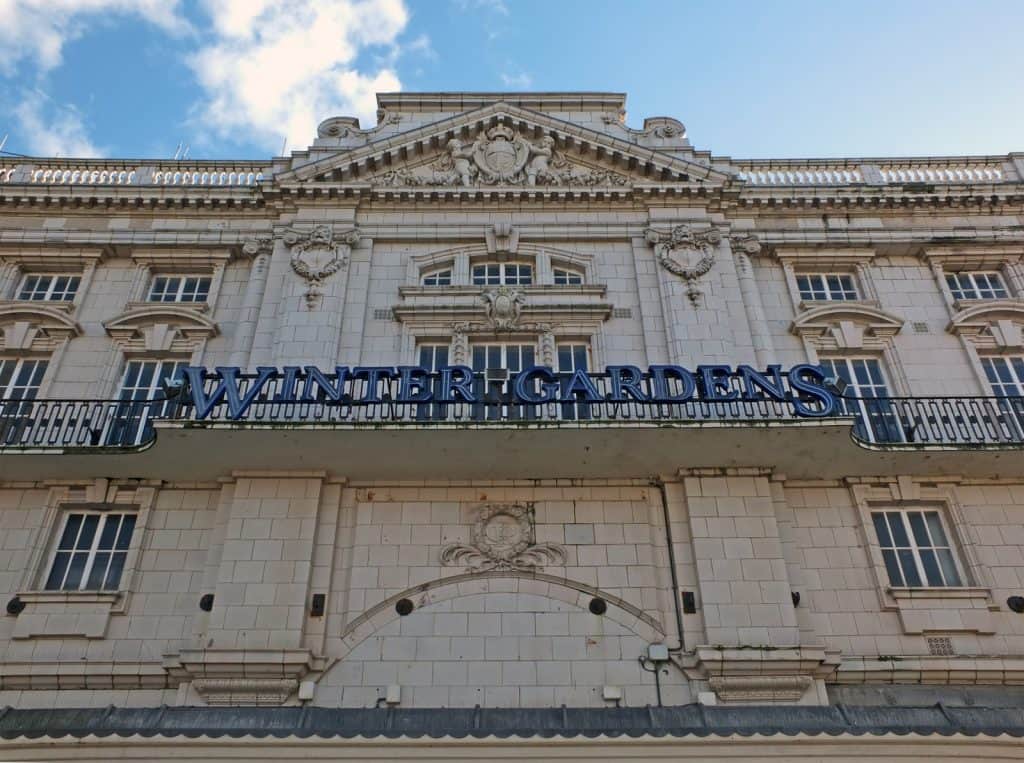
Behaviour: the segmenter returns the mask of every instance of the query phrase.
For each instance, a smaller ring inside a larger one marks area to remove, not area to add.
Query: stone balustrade
[[[267,162],[238,164],[221,162],[201,163],[172,163],[140,164],[98,160],[84,160],[74,161],[47,160],[10,166],[0,166],[0,184],[20,183],[34,185],[77,185],[94,186],[107,185],[203,187],[218,186],[252,186],[262,182],[271,165]]]
[[[732,164],[740,178],[752,186],[829,186],[859,184],[876,185],[926,183],[938,184],[993,183],[1021,181],[1021,174],[1013,162],[997,157],[966,157],[949,160],[939,159],[850,160],[835,161],[821,160],[795,160],[739,161]]]

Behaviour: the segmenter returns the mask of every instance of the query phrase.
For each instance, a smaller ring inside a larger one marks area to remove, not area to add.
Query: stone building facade
[[[692,147],[679,120],[658,116],[628,128],[621,93],[437,94],[381,94],[377,127],[343,116],[324,121],[310,149],[262,163],[36,159],[0,164],[0,589],[8,602],[0,642],[0,756],[45,757],[385,756],[512,757],[735,755],[824,758],[914,755],[1020,756],[1024,640],[1024,155],[914,159],[736,160]],[[690,368],[704,399],[611,403],[581,397],[526,406],[510,397],[517,374],[538,365],[566,377],[617,366]],[[834,416],[800,416],[779,399],[714,399],[699,368],[816,365],[840,399]],[[173,382],[183,366],[241,369],[254,396],[243,416],[228,416],[224,400],[202,417]],[[402,365],[436,373],[451,365],[471,368],[477,401],[407,403],[394,396]],[[302,369],[379,369],[334,400]],[[279,368],[272,394],[257,394],[259,367]],[[316,393],[283,402],[289,382]]]

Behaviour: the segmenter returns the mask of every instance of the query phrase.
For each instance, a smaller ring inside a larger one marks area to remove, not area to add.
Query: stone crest
[[[516,327],[520,319],[525,298],[522,293],[508,286],[501,286],[494,289],[486,291],[481,295],[487,319],[495,330],[510,330]]]
[[[472,530],[470,544],[451,544],[442,549],[440,559],[444,566],[466,565],[473,573],[497,569],[533,570],[548,565],[560,565],[565,563],[565,552],[562,547],[554,544],[536,542],[535,529],[534,504],[488,504],[478,509],[475,523]]]
[[[305,231],[290,229],[285,232],[283,239],[292,252],[290,263],[292,270],[308,283],[305,297],[308,309],[315,309],[319,303],[322,293],[319,287],[325,279],[347,265],[350,250],[359,240],[358,230],[352,229],[336,237],[331,225],[322,224]]]
[[[555,138],[545,135],[533,143],[505,124],[500,123],[478,135],[471,144],[457,137],[450,139],[445,146],[445,153],[434,162],[419,167],[390,170],[371,179],[380,186],[432,186],[517,185],[536,186],[553,185],[624,186],[630,183],[629,177],[610,170],[581,167],[573,164],[556,149]]]
[[[697,279],[709,272],[714,263],[715,249],[722,240],[722,233],[714,227],[698,231],[688,224],[675,225],[668,234],[649,227],[646,232],[646,241],[653,246],[655,255],[660,265],[670,272],[683,278],[688,284],[687,295],[695,306],[702,292],[696,286]]]

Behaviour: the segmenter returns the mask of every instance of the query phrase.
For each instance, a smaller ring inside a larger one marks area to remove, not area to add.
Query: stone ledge
[[[832,675],[839,663],[838,652],[828,650],[823,646],[761,647],[732,647],[698,646],[693,653],[684,656],[680,666],[689,679],[707,681],[718,700],[725,704],[779,703],[825,704],[824,679]]]
[[[163,689],[176,687],[178,681],[172,678],[161,664],[155,662],[143,663],[116,662],[88,660],[84,661],[51,661],[0,662],[0,689],[7,691],[68,690],[100,690]]]
[[[211,649],[207,650],[183,650],[176,654],[165,655],[163,666],[171,676],[182,682],[191,681],[194,689],[208,704],[221,706],[232,705],[281,706],[297,690],[299,681],[310,672],[324,669],[324,659],[315,656],[307,649]]]
[[[836,674],[829,679],[829,683],[850,684],[878,683],[885,684],[937,684],[1024,686],[1024,658],[1012,656],[958,657],[952,656],[935,657],[927,656],[905,657],[853,657],[843,657]]]

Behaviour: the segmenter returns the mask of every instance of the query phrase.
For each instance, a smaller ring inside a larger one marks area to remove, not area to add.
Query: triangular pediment
[[[335,154],[275,176],[274,183],[281,187],[312,182],[366,184],[371,186],[416,188],[433,187],[576,187],[609,188],[649,185],[679,185],[707,189],[722,186],[731,180],[729,175],[704,164],[623,140],[586,127],[504,102],[499,102],[372,142],[364,146]]]

